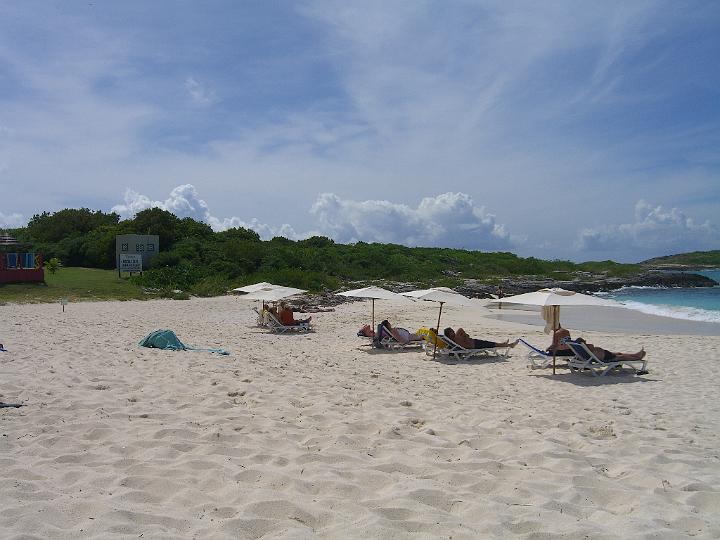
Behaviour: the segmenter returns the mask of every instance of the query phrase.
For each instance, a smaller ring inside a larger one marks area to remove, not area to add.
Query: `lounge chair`
[[[266,310],[267,322],[267,326],[271,332],[275,333],[296,332],[310,332],[310,323],[300,323],[293,325],[284,325],[270,312]]]
[[[257,314],[256,325],[256,326],[261,327],[266,327],[267,325],[266,320],[263,314],[266,310],[261,311],[256,307],[252,307],[253,311]]]
[[[379,325],[378,330],[380,338],[379,340],[373,340],[373,346],[380,348],[384,348],[394,350],[403,350],[407,348],[422,347],[424,343],[424,339],[422,338],[405,342],[399,341],[388,331],[383,327]]]
[[[402,342],[398,340],[381,324],[379,324],[375,332],[375,336],[379,336],[377,339],[374,337],[364,335],[361,330],[356,334],[360,337],[367,340],[370,340],[368,344],[375,348],[382,348],[394,350],[403,350],[407,348],[418,347],[422,347],[424,342],[424,338],[417,339],[406,342]]]
[[[538,369],[547,367],[552,363],[553,355],[544,350],[539,349],[522,339],[518,341],[531,350],[528,353],[528,359],[531,363],[527,366],[533,369]]]
[[[640,360],[614,360],[605,362],[600,360],[584,343],[570,340],[563,340],[571,349],[575,353],[575,357],[568,357],[568,367],[574,372],[578,372],[584,370],[590,370],[593,376],[604,376],[613,369],[625,365],[631,367],[636,373],[641,372],[646,372],[647,360],[644,358]]]
[[[437,347],[437,350],[431,341],[425,341],[424,348],[428,356],[440,356],[453,357],[459,359],[465,359],[475,357],[500,357],[507,358],[510,349],[509,347],[495,348],[469,349],[463,347],[445,335],[438,335],[438,339],[448,345],[443,348]],[[504,352],[500,353],[499,349],[504,349]]]

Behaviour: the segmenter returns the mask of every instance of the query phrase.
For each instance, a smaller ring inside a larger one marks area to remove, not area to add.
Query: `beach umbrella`
[[[470,299],[455,291],[446,287],[436,287],[432,288],[407,292],[402,294],[411,298],[422,300],[438,302],[440,306],[437,324],[436,328],[438,333],[440,333],[440,322],[443,306],[446,303],[453,305],[466,306],[476,305]],[[435,357],[437,346],[437,340],[435,340],[435,344],[433,352],[433,359]]]
[[[257,292],[261,290],[281,287],[281,286],[266,282],[262,282],[251,285],[249,285],[233,289],[233,292],[250,293]]]
[[[268,288],[249,293],[241,297],[243,299],[269,301],[276,301],[306,292],[305,290],[291,287],[274,286],[273,288]]]
[[[545,329],[546,333],[555,332],[560,326],[560,306],[602,306],[611,307],[622,306],[616,302],[560,288],[545,288],[537,291],[501,298],[499,302],[506,303],[528,305],[541,307],[541,314],[546,323]],[[553,373],[555,373],[555,351],[553,351]]]
[[[244,293],[255,293],[272,289],[280,289],[285,287],[267,282],[260,282],[255,284],[240,287],[233,289],[233,292]],[[247,298],[246,294],[243,298]],[[268,301],[273,301],[271,300],[265,300]]]
[[[374,315],[374,303],[376,299],[394,300],[408,302],[410,301],[406,297],[383,288],[375,286],[369,286],[363,288],[342,292],[336,294],[341,296],[371,299],[372,301],[372,329],[375,330]]]

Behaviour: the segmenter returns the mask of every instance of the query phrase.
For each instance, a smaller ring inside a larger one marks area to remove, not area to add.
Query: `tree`
[[[180,221],[173,213],[157,208],[150,208],[137,213],[134,219],[124,222],[133,234],[152,235],[158,235],[161,249],[165,250],[171,247],[180,237]]]
[[[178,236],[181,238],[193,237],[205,239],[208,239],[212,237],[214,233],[211,227],[205,223],[197,221],[189,217],[187,217],[180,220],[178,226]]]
[[[223,240],[237,240],[241,241],[245,240],[257,242],[260,242],[260,238],[257,232],[253,230],[240,227],[235,228],[231,228],[215,234],[217,238]]]
[[[54,257],[44,263],[45,269],[51,273],[51,274],[55,274],[62,266],[61,262],[58,258]]]
[[[104,225],[116,225],[120,219],[117,213],[105,213],[84,208],[78,209],[65,209],[51,214],[46,212],[32,217],[27,226],[28,235],[36,242],[57,242],[72,237],[82,236],[95,229]]]

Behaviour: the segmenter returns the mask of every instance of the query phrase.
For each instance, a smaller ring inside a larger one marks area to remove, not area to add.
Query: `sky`
[[[117,212],[125,219],[152,205],[207,222],[216,230],[240,226],[255,229],[263,238],[326,235],[340,242],[381,242],[510,252],[547,259],[638,261],[661,255],[720,247],[720,1],[493,1],[453,0],[273,1],[24,0],[0,3],[0,229],[24,225],[37,212],[83,207]]]

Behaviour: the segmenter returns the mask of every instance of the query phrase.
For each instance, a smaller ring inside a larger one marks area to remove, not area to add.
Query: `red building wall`
[[[34,282],[44,282],[43,256],[39,254],[36,255],[34,260],[35,264],[35,268],[8,267],[8,262],[7,253],[0,253],[0,284],[5,283]],[[21,253],[17,253],[18,266],[22,260]]]

